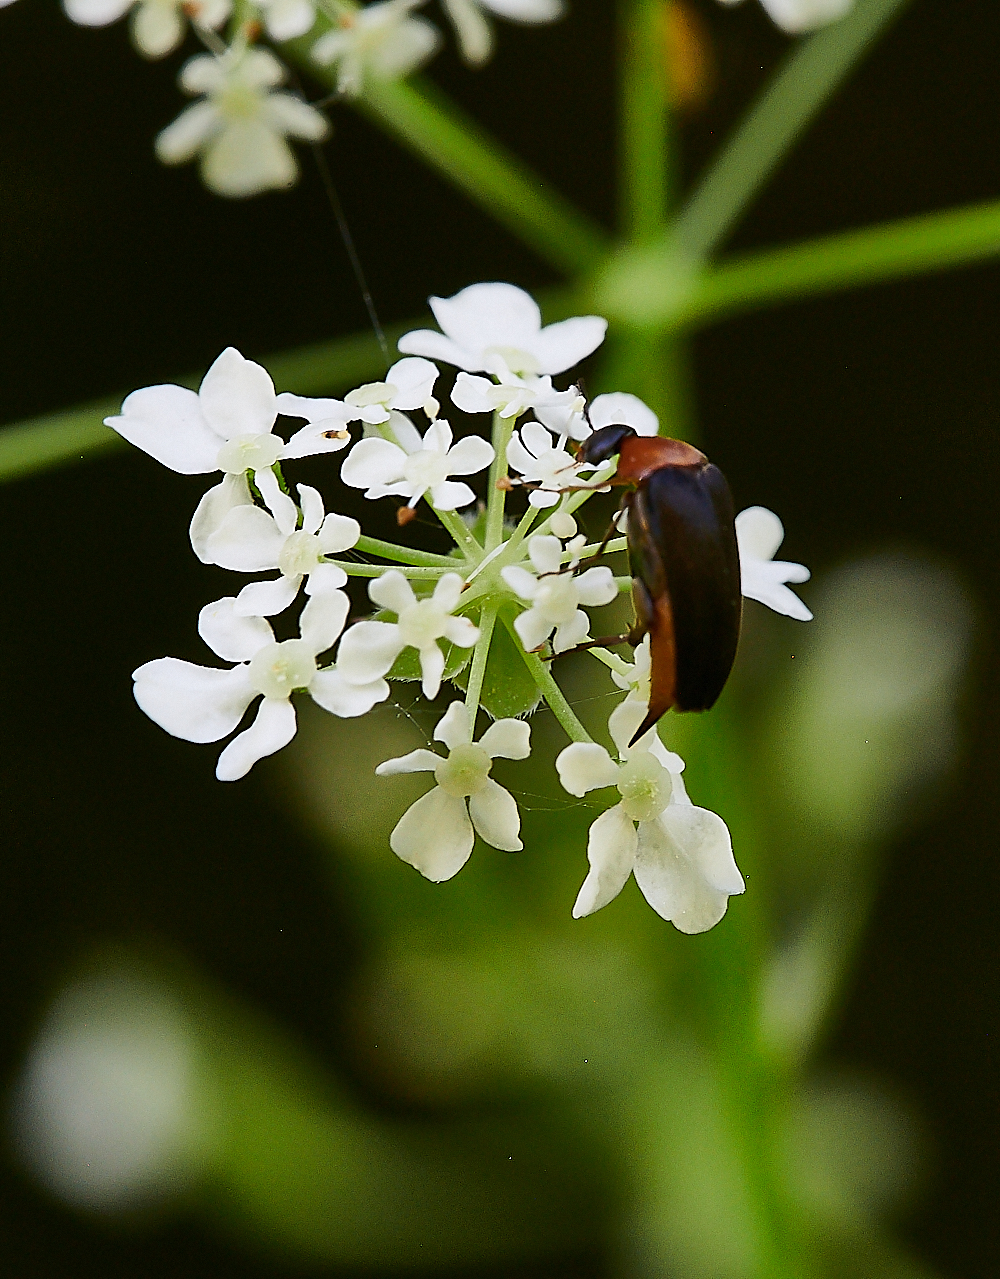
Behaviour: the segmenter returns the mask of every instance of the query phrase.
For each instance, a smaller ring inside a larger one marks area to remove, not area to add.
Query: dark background
[[[934,1141],[937,1169],[920,1213],[903,1224],[905,1236],[946,1275],[993,1276],[1000,1240],[996,1195],[1000,1124],[997,1106],[997,727],[997,401],[1000,268],[988,266],[769,311],[710,329],[695,340],[697,399],[707,451],[728,471],[739,507],[758,501],[782,512],[789,556],[820,570],[858,552],[900,543],[934,550],[957,565],[979,608],[978,658],[966,707],[967,757],[950,795],[931,820],[896,841],[848,1003],[829,1053],[832,1061],[886,1075],[920,1103]],[[311,846],[289,826],[257,778],[236,789],[214,783],[208,751],[179,745],[134,712],[127,675],[136,664],[167,652],[199,660],[190,622],[207,596],[206,571],[180,550],[199,485],[129,452],[18,483],[4,489],[4,835],[0,921],[3,1077],[15,1071],[50,986],[89,940],[151,933],[179,946],[236,991],[269,1009],[336,1061],[329,1010],[355,942]],[[365,327],[365,313],[308,152],[296,191],[237,204],[209,196],[190,167],[167,171],[153,160],[152,138],[184,105],[173,84],[181,54],[150,66],[131,51],[123,24],[99,32],[72,27],[53,4],[22,0],[1,13],[5,55],[0,87],[0,260],[3,266],[3,418],[9,421],[204,368],[226,343],[253,357]],[[797,148],[736,233],[730,248],[747,248],[1000,195],[1000,14],[993,0],[916,0]],[[532,31],[501,27],[497,60],[482,73],[466,72],[450,51],[434,63],[434,77],[511,146],[609,227],[614,207],[613,7],[602,0],[576,0],[564,25]],[[555,282],[551,272],[473,207],[348,111],[337,111],[328,156],[383,320],[419,315],[430,292],[446,295],[477,279],[509,279],[529,289]],[[13,1171],[4,1175],[0,1246],[13,1274],[249,1276],[273,1272],[184,1225],[150,1236],[117,1236],[72,1218]],[[695,6],[713,40],[717,87],[708,105],[683,124],[685,171],[692,176],[787,47],[754,3],[730,12],[703,0]],[[599,1274],[598,1262],[579,1262],[566,1274]]]

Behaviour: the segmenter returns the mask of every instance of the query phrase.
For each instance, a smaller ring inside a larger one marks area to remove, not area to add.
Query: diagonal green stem
[[[492,637],[497,617],[497,604],[488,604],[483,609],[479,621],[480,636],[477,642],[471,666],[465,702],[469,718],[470,730],[474,732],[475,724]]]
[[[349,576],[368,578],[374,578],[381,577],[387,570],[387,566],[382,564],[367,564],[351,561],[328,559],[324,561],[340,568]],[[440,568],[418,567],[406,565],[392,567],[408,579],[436,581],[440,579],[444,570]]]
[[[386,541],[362,535],[354,547],[358,551],[382,556],[400,563],[442,569],[456,569],[460,566],[453,557],[434,554],[402,546]]]
[[[502,621],[509,633],[528,670],[558,722],[572,741],[590,743],[592,739],[573,711],[561,689],[553,677],[548,664],[539,659],[537,655],[525,651],[511,619],[502,613]]]
[[[455,510],[441,510],[435,507],[429,502],[434,513],[459,547],[473,565],[478,564],[483,557],[483,548],[472,534],[460,515]],[[461,565],[453,563],[456,572]]]

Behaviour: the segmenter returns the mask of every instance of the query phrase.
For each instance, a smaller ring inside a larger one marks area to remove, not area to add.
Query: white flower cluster
[[[595,648],[627,696],[607,725],[619,759],[588,738],[537,652],[560,654],[590,638],[590,608],[608,604],[631,583],[603,565],[588,565],[574,513],[606,483],[615,461],[593,468],[569,451],[596,426],[622,423],[649,437],[657,433],[657,416],[633,395],[603,395],[586,407],[576,387],[557,390],[552,383],[602,344],[607,323],[594,315],[543,326],[536,302],[514,285],[487,282],[429,302],[441,329],[411,332],[400,340],[401,357],[379,381],[332,400],[277,393],[266,371],[230,347],[212,365],[197,392],[170,384],[135,390],[107,425],[173,471],[219,477],[199,501],[190,524],[190,543],[201,562],[256,577],[200,610],[198,634],[226,666],[203,666],[168,656],[146,662],[134,672],[135,698],[146,714],[175,737],[206,743],[231,738],[218,758],[217,777],[232,782],[291,740],[297,728],[293,697],[305,693],[335,717],[359,717],[390,696],[390,682],[419,667],[423,696],[431,702],[452,689],[433,735],[449,754],[422,749],[379,766],[379,775],[430,770],[437,784],[402,816],[391,837],[392,850],[434,882],[451,878],[469,858],[476,834],[498,850],[520,850],[520,816],[516,799],[489,776],[494,758],[525,759],[531,750],[528,723],[502,717],[475,738],[493,631],[506,617],[523,650],[523,663],[572,740],[556,761],[561,783],[573,795],[615,787],[620,798],[592,824],[588,852],[591,868],[573,913],[587,915],[611,901],[632,873],[653,908],[686,932],[711,928],[743,885],[722,818],[690,804],[681,777],[684,764],[650,731],[631,746],[650,697],[650,645],[639,646],[633,664]],[[395,498],[400,525],[423,499],[457,543],[449,556],[365,538],[356,519],[331,511],[315,487],[287,481],[284,468],[298,459],[345,451],[339,479],[372,501]],[[777,516],[756,506],[736,517],[744,594],[796,618],[810,615],[785,583],[807,580],[807,569],[772,559],[783,536]],[[433,393],[440,375],[435,359],[458,367],[451,400],[468,414],[492,413],[492,443],[476,433],[456,438]],[[376,616],[349,625],[348,576],[365,577]],[[517,527],[503,520],[506,496],[520,486],[530,494]],[[467,480],[492,468],[485,510],[461,517],[478,499]],[[279,414],[305,422],[287,438],[275,429]],[[274,622],[305,595],[297,623]],[[422,433],[408,414],[416,411],[429,420]],[[237,731],[258,698],[253,722]]]

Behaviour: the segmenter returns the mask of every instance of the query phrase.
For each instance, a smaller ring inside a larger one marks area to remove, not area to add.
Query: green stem
[[[479,127],[429,81],[380,81],[370,77],[355,107],[408,148],[555,267],[573,276],[594,269],[607,248],[608,236],[544,180]],[[323,76],[332,83],[331,75],[308,64],[309,74]],[[300,52],[299,62],[308,65]]]
[[[525,651],[511,619],[503,615],[502,620],[531,675],[556,719],[572,741],[591,743],[592,739],[573,711],[559,686],[551,674],[548,664],[539,659],[537,655]]]
[[[409,548],[368,536],[362,534],[353,549],[366,553],[378,555],[402,563],[433,568],[457,570],[461,565],[452,557],[444,556]]]
[[[480,636],[477,642],[471,666],[465,702],[469,717],[470,731],[474,730],[490,647],[497,616],[497,604],[488,604],[483,608],[479,622]]]
[[[365,578],[379,578],[387,571],[389,566],[382,564],[367,564],[350,561],[328,559],[324,562],[340,567],[347,575]],[[445,570],[439,567],[432,568],[423,567],[399,566],[393,565],[393,569],[408,579],[438,581]],[[456,567],[453,563],[452,568]]]
[[[442,524],[459,547],[465,554],[468,562],[474,565],[478,564],[483,557],[483,548],[469,530],[461,516],[454,510],[438,510],[428,499],[428,503]],[[457,571],[460,566],[453,562],[452,567]]]
[[[621,209],[620,223],[623,234],[629,241],[642,242],[662,234],[666,226],[671,183],[669,138],[668,79],[665,37],[665,7],[661,0],[620,0],[621,12],[620,109],[622,166],[620,188]]]
[[[627,540],[624,536],[608,542],[603,549],[603,554],[612,554],[627,551]],[[601,543],[596,542],[584,546],[578,553],[581,560],[596,555],[601,548]],[[563,557],[568,560],[570,556],[569,552],[565,552]]]
[[[490,468],[485,539],[485,548],[488,554],[502,542],[506,491],[497,487],[501,479],[508,475],[507,450],[515,424],[514,417],[504,418],[497,412],[493,414],[492,442],[495,456]]]
[[[514,532],[506,545],[506,551],[511,558],[518,552],[539,513],[541,508],[529,505],[526,511]]]
[[[675,229],[680,256],[700,260],[710,255],[728,234],[804,129],[907,0],[858,0],[847,15],[802,42],[789,58],[714,161],[683,209]]]

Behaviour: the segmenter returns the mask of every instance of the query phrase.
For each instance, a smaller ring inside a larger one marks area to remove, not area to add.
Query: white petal
[[[350,609],[349,597],[341,590],[310,594],[300,617],[300,632],[302,640],[306,642],[315,654],[322,653],[332,646],[342,631]]]
[[[404,645],[397,625],[374,621],[362,621],[350,627],[343,636],[338,652],[337,667],[343,678],[354,684],[363,685],[382,677],[388,672]]]
[[[617,597],[618,592],[612,571],[605,566],[598,566],[586,570],[575,578],[579,601],[585,606],[592,607],[608,604]]]
[[[560,653],[567,651],[589,638],[589,617],[581,610],[577,610],[569,620],[558,625],[553,640],[553,652]]]
[[[528,24],[546,23],[554,21],[561,16],[565,9],[563,0],[482,0],[484,6],[499,15],[510,20]]]
[[[562,786],[572,795],[581,797],[591,790],[616,785],[619,769],[605,748],[595,743],[574,742],[565,748],[556,759],[556,767]]]
[[[492,30],[489,23],[474,0],[442,0],[444,10],[454,27],[463,59],[472,66],[480,66],[488,60],[492,52],[493,44]]]
[[[433,297],[429,299],[432,312],[446,335],[468,350],[480,352],[492,347],[511,347],[527,351],[540,332],[541,323],[540,311],[533,298],[522,289],[507,283],[490,282],[470,285],[449,299]]]
[[[628,393],[619,392],[604,394],[596,397],[587,408],[591,424],[595,430],[610,425],[619,424],[631,426],[642,436],[657,436],[659,428],[659,420],[655,412],[636,396]]]
[[[195,742],[215,741],[227,735],[238,725],[249,704],[257,694],[248,681],[245,667],[241,665],[229,670],[204,667],[169,657],[145,663],[133,673],[135,699],[141,709],[156,723],[174,736]]]
[[[773,559],[784,537],[784,531],[782,523],[778,516],[766,508],[755,506],[741,511],[735,518],[736,536],[741,559],[745,556],[756,559],[767,560]]]
[[[423,440],[410,418],[393,408],[389,413],[388,425],[405,453],[410,454],[420,451],[423,446]]]
[[[500,570],[502,579],[512,591],[522,599],[530,601],[535,596],[538,586],[537,578],[521,566],[513,565]]]
[[[581,888],[573,908],[573,918],[580,918],[593,913],[607,904],[619,894],[633,868],[638,840],[634,827],[619,804],[597,817],[590,829],[587,854],[591,869]]]
[[[483,438],[473,435],[460,440],[448,451],[448,475],[466,475],[475,474],[485,469],[493,462],[495,455],[492,445]]]
[[[477,370],[483,367],[476,354],[467,351],[461,346],[442,334],[432,330],[416,330],[406,334],[398,340],[397,346],[401,352],[428,357],[469,370]]]
[[[475,500],[475,492],[463,482],[445,481],[433,486],[431,492],[431,501],[435,508],[442,511],[455,510],[468,505]]]
[[[330,131],[329,121],[315,108],[287,91],[268,94],[262,105],[262,117],[278,132],[300,139],[314,142],[323,140]]]
[[[405,610],[414,606],[416,598],[408,581],[398,569],[389,569],[378,578],[371,580],[368,589],[369,597],[374,603],[399,615]]]
[[[520,435],[523,445],[536,459],[553,448],[553,440],[549,431],[539,423],[533,422],[528,422],[521,428]]]
[[[802,582],[808,580],[811,575],[805,566],[787,562],[744,558],[741,562],[741,589],[744,597],[756,600],[777,612],[801,621],[812,620],[812,613],[793,591],[783,584],[787,581]]]
[[[330,419],[346,425],[351,420],[353,411],[341,399],[306,397],[287,392],[277,394],[276,401],[278,412],[284,415],[303,418],[311,424]]]
[[[280,554],[286,540],[272,516],[259,507],[241,505],[232,509],[216,530],[206,539],[204,549],[209,562],[234,571],[253,572],[276,568]]]
[[[326,563],[321,563],[310,571],[306,580],[306,592],[309,596],[341,588],[347,584],[348,576],[343,570],[334,564]]]
[[[484,787],[469,797],[469,812],[474,828],[485,842],[498,849],[509,852],[522,851],[523,845],[519,837],[520,816],[517,804],[512,795],[489,777]]]
[[[528,547],[529,556],[537,574],[549,574],[558,572],[561,565],[562,546],[558,538],[550,535],[537,535],[529,538]]]
[[[263,698],[254,723],[231,741],[222,752],[217,763],[216,775],[219,780],[227,781],[238,780],[247,774],[258,760],[274,753],[289,743],[295,735],[297,725],[295,709],[289,700]]]
[[[240,616],[262,618],[272,616],[282,612],[292,604],[297,596],[302,582],[301,576],[290,577],[282,575],[275,579],[249,583],[241,589],[236,598],[234,610]]]
[[[478,641],[480,634],[479,628],[466,617],[452,617],[446,619],[443,624],[444,637],[452,643],[460,647],[471,647]]]
[[[429,750],[421,748],[413,751],[402,757],[397,757],[383,762],[375,769],[376,775],[385,776],[427,771],[434,771],[441,762],[441,756]]]
[[[851,8],[855,0],[762,0],[764,7],[774,22],[789,34],[800,34],[832,22],[844,16]]]
[[[256,471],[254,477],[255,484],[266,502],[282,535],[286,537],[296,530],[298,519],[298,511],[291,497],[280,489],[277,477],[271,468]]]
[[[277,415],[276,397],[270,376],[261,366],[243,357],[235,348],[229,347],[222,352],[205,375],[199,391],[200,406],[206,420],[212,428],[226,439],[245,434],[269,434]]]
[[[370,437],[361,440],[354,446],[342,465],[341,478],[346,485],[358,488],[367,488],[395,483],[402,478],[406,455],[403,449],[382,438]]]
[[[628,750],[630,740],[645,718],[647,708],[645,703],[635,699],[629,698],[617,706],[611,714],[608,723],[609,733],[622,756]],[[647,733],[636,745],[647,749],[652,739]]]
[[[105,418],[105,423],[130,442],[173,471],[183,474],[201,474],[219,470],[216,458],[223,441],[203,417],[197,394],[185,388],[170,384],[148,387],[132,392],[124,401],[121,415]]]
[[[242,616],[236,613],[234,608],[236,601],[233,597],[225,597],[205,606],[199,613],[198,630],[201,637],[217,655],[228,661],[237,662],[249,661],[260,649],[274,642],[273,632],[262,616]]]
[[[406,19],[394,29],[390,28],[369,55],[372,73],[383,79],[397,79],[408,75],[431,57],[441,42],[440,33],[431,23],[420,17]]]
[[[208,490],[203,496],[196,509],[189,527],[189,537],[196,556],[204,563],[213,563],[206,546],[208,538],[219,528],[229,512],[237,506],[253,504],[245,474],[226,474],[221,483]]]
[[[202,159],[201,176],[206,185],[217,194],[232,198],[249,197],[272,189],[281,190],[293,185],[299,173],[294,155],[282,136],[260,120],[228,121],[220,134],[208,144]]]
[[[390,837],[390,846],[397,855],[433,882],[443,882],[454,876],[467,861],[474,845],[474,833],[464,800],[448,795],[436,785],[431,791],[413,804],[398,822]]]
[[[79,25],[93,26],[97,27],[111,24],[123,16],[131,6],[134,0],[64,0],[63,7],[70,20]]]
[[[471,728],[467,709],[462,701],[456,701],[451,703],[444,715],[438,722],[433,735],[434,739],[443,742],[450,750],[454,750],[457,746],[467,743],[471,740]]]
[[[335,554],[349,549],[355,546],[361,534],[361,527],[357,520],[331,512],[325,518],[319,530],[320,547],[324,554]]]
[[[336,419],[326,419],[310,424],[295,432],[282,450],[281,459],[296,459],[341,451],[351,444],[351,437],[344,423]],[[327,432],[338,432],[330,438],[327,437]]]
[[[600,317],[588,316],[572,318],[546,327],[534,339],[529,349],[538,361],[540,373],[553,375],[569,369],[594,351],[603,342],[607,328],[607,321]]]
[[[422,690],[424,697],[428,700],[434,700],[439,692],[445,665],[444,654],[437,643],[433,642],[419,650],[420,663],[422,676]]]
[[[381,678],[362,685],[348,683],[336,669],[327,669],[316,673],[309,685],[309,693],[321,707],[342,718],[358,717],[370,711],[374,705],[387,699],[390,692],[390,685]]]
[[[320,530],[324,520],[324,506],[322,497],[316,489],[304,484],[297,484],[297,489],[302,515],[302,530],[313,535]]]
[[[523,475],[535,476],[537,470],[537,458],[528,452],[519,438],[519,433],[515,432],[508,444],[506,454],[508,465]]]
[[[443,419],[436,419],[429,427],[423,438],[423,447],[446,455],[452,446],[453,434],[449,423]]]
[[[177,6],[163,3],[159,0],[146,0],[133,10],[131,28],[134,42],[142,53],[151,58],[161,58],[181,44],[185,33],[185,26]]]
[[[180,164],[191,160],[205,144],[224,127],[218,108],[210,101],[202,101],[190,105],[169,125],[158,134],[155,140],[155,151],[158,159],[164,164]]]
[[[531,652],[539,648],[546,640],[554,628],[553,624],[543,612],[537,608],[533,608],[521,614],[515,619],[514,626],[516,632],[526,652]]]
[[[519,760],[528,758],[530,754],[530,726],[522,720],[509,718],[499,720],[492,724],[482,736],[479,743],[492,759],[499,757]]]
[[[711,888],[731,895],[742,894],[745,890],[744,880],[734,860],[730,833],[724,820],[714,812],[688,804],[684,805],[670,804],[660,816],[660,822],[670,835],[675,844]]]
[[[647,901],[662,918],[670,920],[682,933],[695,934],[711,929],[725,914],[728,903],[728,894],[709,885],[660,820],[641,824],[635,871],[636,880]],[[677,806],[674,812],[688,812],[692,810]]]
[[[459,573],[446,573],[439,580],[435,587],[432,597],[434,604],[444,611],[450,613],[459,603],[464,583],[463,579]]]
[[[544,489],[536,489],[530,493],[529,500],[529,504],[535,507],[544,509],[555,505],[559,502],[560,496],[558,492]]]
[[[494,383],[487,378],[471,375],[463,371],[458,374],[451,395],[451,399],[454,405],[464,412],[476,414],[492,412],[496,406],[492,393],[495,387]]]
[[[396,394],[392,400],[392,406],[397,409],[410,410],[421,409],[430,397],[439,372],[436,366],[426,359],[409,357],[398,361],[390,368],[385,377],[386,382],[396,387]]]
[[[308,0],[269,0],[263,11],[265,25],[270,36],[279,42],[293,39],[305,34],[310,30],[315,21],[315,6]]]

